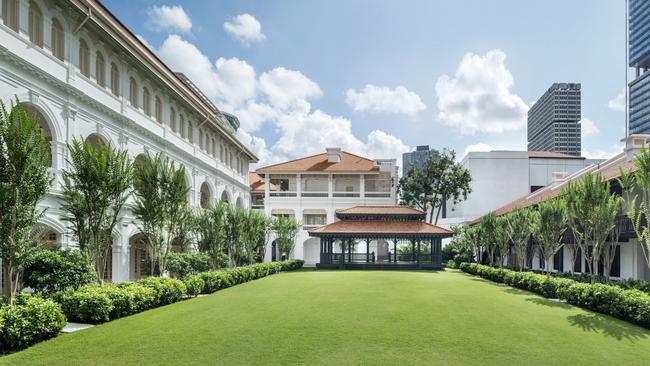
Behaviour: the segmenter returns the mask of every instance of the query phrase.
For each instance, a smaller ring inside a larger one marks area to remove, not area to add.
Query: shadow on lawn
[[[634,342],[640,339],[644,339],[648,337],[646,332],[637,326],[596,313],[592,313],[588,314],[578,314],[566,317],[567,319],[572,326],[576,326],[580,328],[585,332],[601,333],[608,337],[616,338],[618,341],[625,339]]]

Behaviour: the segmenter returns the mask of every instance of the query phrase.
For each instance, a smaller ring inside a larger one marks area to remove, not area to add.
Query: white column
[[[129,257],[130,252],[128,232],[129,224],[124,220],[119,226],[120,232],[120,236],[114,240],[112,254],[112,282],[121,282],[129,280],[130,274],[130,255]]]
[[[299,174],[296,174],[296,185],[297,183],[296,190],[296,194],[298,198],[299,199],[300,199],[302,191],[301,182],[301,174],[297,173]]]
[[[330,173],[328,176],[328,197],[331,198],[333,197],[333,185],[334,187],[333,180],[333,175]]]
[[[365,176],[364,174],[360,174],[360,196],[361,198],[365,198]]]

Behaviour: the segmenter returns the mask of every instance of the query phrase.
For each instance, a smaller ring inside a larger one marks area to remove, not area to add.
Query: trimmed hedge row
[[[635,289],[625,289],[620,287],[598,283],[594,284],[578,282],[572,279],[557,277],[529,272],[519,272],[507,269],[491,267],[474,263],[463,263],[460,267],[462,271],[487,279],[539,294],[548,298],[558,298],[571,304],[609,315],[650,328],[650,295]]]
[[[7,353],[23,349],[31,345],[56,336],[66,324],[66,319],[59,305],[52,301],[27,294],[20,294],[14,300],[14,305],[0,304],[0,354]]]
[[[103,286],[91,285],[83,286],[77,290],[69,289],[53,294],[52,299],[60,305],[63,312],[70,321],[95,324],[106,322],[118,318],[141,312],[152,308],[177,302],[186,297],[194,297],[200,294],[206,294],[282,271],[289,271],[301,268],[304,262],[300,260],[278,262],[262,263],[237,268],[205,272],[187,277],[183,280],[169,278],[151,277],[135,282],[128,281],[117,284],[108,284]]]

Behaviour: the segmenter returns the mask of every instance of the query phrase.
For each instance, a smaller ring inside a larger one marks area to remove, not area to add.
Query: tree
[[[17,102],[12,103],[9,110],[0,101],[0,255],[5,272],[8,276],[8,298],[11,305],[16,294],[20,289],[23,267],[30,253],[37,247],[39,240],[38,232],[34,230],[35,224],[42,213],[35,206],[48,191],[49,181],[46,171],[49,164],[48,148],[37,118]]]
[[[183,165],[178,166],[167,157],[163,158],[161,154],[151,155],[147,152],[142,159],[138,160],[134,170],[134,190],[135,204],[133,208],[133,213],[136,218],[136,224],[144,236],[152,267],[151,271],[153,276],[156,265],[159,275],[165,274],[167,254],[171,251],[173,242],[182,225],[181,221],[188,209],[187,197],[188,191],[185,182],[185,169]]]
[[[496,249],[497,258],[499,267],[503,267],[503,264],[506,260],[508,255],[510,244],[510,240],[508,228],[508,217],[504,216],[497,216],[495,224],[496,222],[494,233],[495,237],[494,237]]]
[[[225,244],[225,221],[228,208],[228,204],[223,201],[220,201],[197,213],[196,220],[195,234],[199,251],[207,253],[211,259],[213,268],[219,268],[220,258],[224,252]]]
[[[232,268],[244,263],[246,258],[246,248],[245,244],[247,225],[247,215],[245,210],[228,206],[227,213],[225,220],[225,224],[224,228],[225,238],[225,249],[229,259],[229,267]]]
[[[247,251],[249,254],[249,262],[262,261],[264,257],[265,253],[266,244],[268,240],[271,228],[271,223],[268,217],[264,214],[260,212],[249,210],[247,213],[247,223],[245,233],[245,244]]]
[[[174,236],[174,240],[173,244],[178,246],[181,252],[188,252],[192,243],[193,233],[197,224],[197,218],[191,207],[188,205],[184,205],[181,209],[179,213],[179,218],[178,225],[176,228],[176,232]]]
[[[535,212],[532,216],[533,232],[538,245],[540,254],[544,261],[545,265],[545,271],[550,273],[549,264],[553,257],[560,249],[563,245],[562,240],[564,233],[567,229],[568,224],[566,210],[566,203],[564,199],[560,198],[553,198],[539,203]]]
[[[455,153],[452,149],[433,157],[429,156],[422,168],[417,170],[414,165],[409,168],[407,175],[399,180],[398,189],[402,204],[418,208],[429,213],[428,222],[437,224],[442,207],[446,200],[451,199],[454,204],[466,199],[471,192],[470,183],[472,178],[468,170],[455,161]],[[435,211],[435,221],[432,219]]]
[[[526,261],[528,255],[527,251],[530,237],[532,235],[531,216],[531,210],[528,208],[516,208],[507,215],[507,219],[504,226],[508,237],[512,243],[516,254],[517,262],[513,266],[519,269],[523,269],[525,267]]]
[[[301,227],[300,223],[295,218],[280,216],[275,219],[272,225],[272,229],[276,236],[276,242],[281,253],[286,254],[286,258],[288,259],[295,245],[295,241],[297,234]]]
[[[478,237],[482,247],[487,251],[488,257],[488,261],[489,265],[495,265],[495,255],[498,247],[497,242],[499,235],[498,230],[500,230],[498,226],[498,218],[491,212],[484,216],[482,221],[478,224],[480,227],[480,231]]]
[[[627,216],[632,220],[633,227],[637,237],[641,245],[646,263],[650,268],[650,228],[649,224],[650,212],[650,151],[644,147],[636,157],[634,163],[636,170],[632,174],[633,178],[627,176],[625,191],[628,196],[632,200],[627,200],[628,206]],[[634,182],[639,192],[634,192],[634,186]],[[624,171],[621,176],[624,177]]]
[[[68,147],[70,157],[68,161],[69,169],[63,170],[62,205],[65,212],[63,219],[69,222],[72,231],[78,242],[80,247],[91,259],[94,265],[98,283],[103,284],[107,261],[112,259],[110,255],[113,238],[113,231],[119,220],[120,212],[130,194],[132,179],[132,162],[125,150],[117,150],[109,144],[99,144],[95,145],[85,142],[81,142],[75,139]]]

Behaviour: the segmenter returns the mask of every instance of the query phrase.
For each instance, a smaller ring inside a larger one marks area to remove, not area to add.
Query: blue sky
[[[555,81],[582,83],[583,152],[590,157],[604,157],[615,152],[624,133],[624,113],[615,99],[625,86],[625,5],[623,0],[480,1],[476,0],[438,1],[286,1],[140,1],[112,0],[104,4],[135,33],[141,36],[173,69],[185,72],[224,110],[237,114],[243,122],[239,135],[261,157],[263,164],[324,151],[325,146],[336,146],[374,158],[393,157],[422,143],[437,148],[453,148],[461,157],[467,149],[526,149],[525,111]]]

